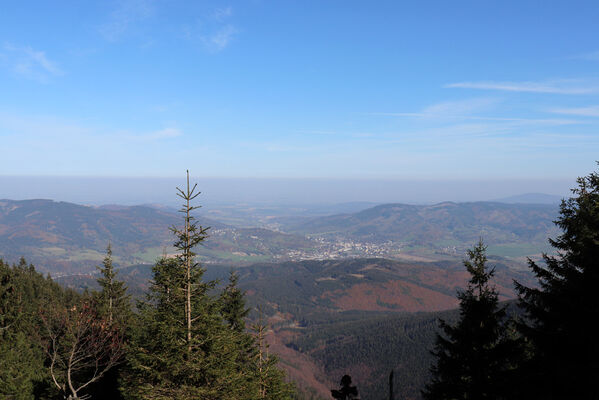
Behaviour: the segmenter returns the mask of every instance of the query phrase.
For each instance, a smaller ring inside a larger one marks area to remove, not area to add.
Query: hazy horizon
[[[558,196],[568,196],[570,188],[575,186],[575,179],[531,180],[456,180],[344,179],[313,179],[303,178],[287,179],[277,178],[213,178],[191,176],[191,182],[197,182],[201,193],[198,202],[204,206],[242,203],[271,206],[333,204],[354,202],[428,204],[446,201],[489,201],[529,193],[540,193]],[[57,177],[39,176],[0,176],[0,199],[24,200],[41,198],[93,205],[116,204],[128,205],[151,204],[178,205],[179,201],[175,194],[175,188],[185,185],[185,178],[182,174],[181,178]]]
[[[595,36],[599,9],[595,2],[557,3],[542,7],[537,1],[497,2],[365,2],[179,1],[131,0],[56,4],[24,1],[3,7],[0,17],[0,135],[1,175],[96,176],[175,176],[186,169],[209,176],[291,179],[306,177],[379,183],[358,185],[367,193],[358,196],[342,184],[332,184],[341,191],[340,195],[319,194],[325,200],[428,201],[467,198],[481,199],[532,191],[563,193],[563,187],[538,183],[573,179],[594,170],[599,146],[599,48]],[[459,191],[420,189],[385,192],[381,187],[395,181],[430,181],[483,182],[478,195],[470,184],[456,184]],[[281,202],[309,195],[279,188],[271,193]],[[207,196],[237,199],[225,189],[206,190]],[[500,183],[496,191],[484,182],[528,182],[532,185]]]

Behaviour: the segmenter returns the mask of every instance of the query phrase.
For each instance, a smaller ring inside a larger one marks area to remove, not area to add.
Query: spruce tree
[[[126,328],[132,316],[130,296],[127,293],[127,288],[124,282],[117,279],[117,274],[113,266],[111,245],[109,244],[106,251],[106,254],[101,267],[97,267],[101,276],[97,279],[101,291],[94,293],[99,315],[106,318],[111,324],[116,323],[122,328]]]
[[[498,293],[490,283],[495,271],[487,267],[486,247],[481,240],[473,249],[468,251],[468,259],[464,264],[471,277],[466,290],[458,292],[460,316],[459,321],[453,326],[441,320],[440,325],[444,334],[438,334],[434,351],[432,353],[436,358],[436,364],[431,369],[433,377],[423,392],[424,399],[501,399],[507,397],[506,375],[512,367],[510,356],[511,343],[506,332],[504,323],[506,310],[498,305]]]
[[[177,187],[177,194],[184,202],[179,212],[184,214],[184,228],[172,227],[171,229],[177,239],[174,245],[179,252],[177,258],[184,270],[184,285],[181,289],[185,292],[185,313],[186,329],[187,351],[191,354],[193,347],[193,327],[194,321],[201,317],[195,317],[194,313],[200,313],[203,311],[194,306],[193,298],[195,297],[201,300],[206,298],[209,286],[202,281],[204,270],[195,259],[196,255],[193,250],[196,246],[206,239],[208,229],[197,225],[195,219],[192,215],[192,211],[200,207],[191,205],[191,203],[201,192],[196,192],[197,184],[190,188],[189,177],[189,171],[187,171],[187,182],[186,191]]]
[[[100,287],[100,291],[93,293],[95,304],[99,317],[107,320],[109,324],[119,328],[124,334],[125,346],[127,346],[131,332],[134,316],[132,311],[130,295],[127,294],[127,287],[124,282],[117,278],[117,273],[114,269],[110,242],[107,247],[106,254],[101,267],[97,267],[100,275],[97,281]],[[120,376],[126,373],[126,366],[122,363],[110,369],[99,382],[95,383],[90,389],[94,398],[107,398],[118,400],[121,396],[118,390],[118,381]]]
[[[256,374],[248,360],[247,334],[243,330],[242,319],[239,326],[233,327],[223,319],[223,312],[228,306],[223,306],[222,296],[214,296],[210,293],[215,287],[216,281],[203,281],[204,270],[195,259],[194,247],[206,239],[206,229],[196,225],[190,211],[197,208],[190,203],[199,193],[194,192],[196,187],[190,188],[188,175],[186,191],[178,189],[178,194],[185,202],[181,211],[184,215],[184,227],[172,229],[176,236],[175,247],[179,250],[175,258],[162,258],[153,268],[154,278],[149,289],[147,300],[140,305],[140,326],[133,338],[133,343],[129,358],[131,373],[127,378],[124,392],[132,398],[151,399],[257,399],[257,383]],[[237,289],[231,287],[228,293],[235,293]]]
[[[538,279],[540,286],[531,288],[518,284],[520,304],[528,317],[519,327],[529,346],[530,359],[521,368],[523,396],[530,398],[557,399],[599,399],[599,388],[596,383],[599,378],[599,352],[595,324],[599,317],[599,299],[596,294],[599,282],[599,174],[595,172],[577,179],[578,187],[572,190],[574,196],[561,202],[559,218],[555,222],[564,232],[555,240],[550,240],[551,245],[557,250],[557,255],[543,255],[544,265],[529,260],[530,267]]]
[[[239,276],[233,269],[230,273],[228,285],[224,289],[221,294],[220,299],[222,309],[221,311],[224,319],[235,332],[245,332],[245,319],[251,310],[246,307],[245,294],[238,287]]]

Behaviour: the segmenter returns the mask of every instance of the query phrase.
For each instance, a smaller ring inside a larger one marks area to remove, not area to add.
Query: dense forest
[[[538,286],[530,287],[514,282],[519,293],[518,305],[522,316],[510,317],[498,301],[498,293],[492,282],[495,270],[487,266],[486,249],[482,242],[469,251],[465,266],[471,277],[467,288],[459,292],[459,320],[452,324],[442,320],[433,353],[435,360],[431,369],[432,378],[422,392],[424,399],[598,399],[599,393],[596,383],[599,373],[599,352],[593,332],[594,323],[599,313],[599,304],[595,292],[599,284],[599,271],[597,267],[599,252],[599,173],[592,173],[577,180],[578,187],[572,190],[574,196],[562,202],[556,224],[563,233],[550,244],[558,250],[557,255],[545,255],[542,264],[529,260],[529,265],[538,280]]]
[[[98,282],[100,290],[81,293],[60,287],[49,278],[45,278],[23,259],[19,264],[12,266],[0,261],[0,397],[10,399],[260,399],[290,399],[294,394],[293,387],[284,381],[284,374],[277,366],[277,357],[270,353],[264,336],[266,327],[259,323],[247,328],[245,318],[248,312],[243,293],[237,286],[237,276],[232,273],[227,286],[214,293],[216,282],[203,279],[203,268],[195,261],[193,248],[206,238],[206,229],[197,225],[190,213],[194,208],[190,202],[197,194],[188,184],[186,190],[178,190],[183,200],[184,227],[173,229],[178,256],[160,259],[153,268],[153,280],[145,299],[137,303],[134,311],[126,286],[117,279],[113,266],[110,244],[100,271]]]
[[[249,309],[237,274],[232,272],[225,286],[204,277],[205,270],[196,262],[194,248],[204,240],[208,232],[194,221],[191,202],[197,194],[189,185],[178,193],[183,200],[183,228],[174,228],[176,256],[164,256],[152,267],[152,280],[145,296],[135,303],[114,270],[110,245],[99,269],[97,290],[79,292],[60,286],[24,260],[12,266],[0,260],[0,397],[10,399],[289,399],[301,397],[286,379],[265,339],[266,326],[262,321],[246,326]],[[305,335],[292,338],[286,345],[311,354],[331,374],[359,373],[372,379],[362,387],[364,400],[388,395],[383,379],[390,371],[371,368],[383,357],[395,370],[395,393],[407,398],[444,399],[598,399],[599,393],[595,383],[599,373],[599,356],[592,330],[599,308],[594,293],[599,284],[599,174],[593,173],[579,179],[572,198],[562,202],[556,224],[563,233],[550,243],[559,252],[544,256],[543,262],[528,262],[539,283],[531,286],[515,281],[518,303],[501,303],[495,280],[495,268],[489,265],[483,239],[469,251],[464,266],[470,277],[466,288],[458,291],[459,310],[439,314],[383,314],[364,320],[360,314],[340,315],[336,321],[317,321],[319,314],[304,315]],[[423,357],[422,348],[431,350]]]

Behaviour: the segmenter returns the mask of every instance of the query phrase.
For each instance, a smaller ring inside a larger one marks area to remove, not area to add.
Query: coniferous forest
[[[598,399],[599,393],[596,383],[599,376],[599,350],[595,343],[593,329],[599,308],[599,302],[595,293],[599,283],[599,174],[594,172],[577,180],[578,187],[572,190],[574,196],[561,202],[559,218],[555,222],[562,230],[562,235],[549,243],[559,251],[555,256],[544,256],[542,265],[529,260],[529,265],[538,280],[538,287],[527,287],[515,281],[519,296],[520,315],[507,318],[505,309],[498,305],[497,293],[490,282],[495,271],[486,265],[485,247],[482,241],[469,252],[469,260],[464,263],[471,277],[467,290],[459,292],[460,316],[456,324],[450,325],[442,321],[433,354],[437,359],[431,370],[433,377],[422,393],[425,399]]]
[[[23,258],[12,266],[0,260],[0,398],[11,399],[290,399],[301,397],[277,364],[278,358],[268,350],[263,320],[247,326],[248,309],[236,272],[231,272],[228,282],[219,286],[216,281],[204,279],[204,267],[197,263],[194,250],[208,235],[208,229],[198,225],[192,216],[197,190],[188,184],[177,192],[182,201],[182,226],[172,228],[176,254],[160,258],[153,267],[153,277],[144,298],[134,302],[113,266],[110,243],[98,272],[98,290],[79,292],[59,286],[49,276],[45,277]],[[563,232],[550,244],[559,251],[553,255],[545,255],[542,262],[528,261],[539,285],[529,287],[515,281],[518,298],[517,306],[501,303],[493,282],[495,270],[488,262],[483,238],[468,253],[464,265],[470,277],[467,287],[458,292],[459,310],[448,321],[440,320],[435,341],[431,346],[430,380],[419,389],[424,399],[598,399],[599,351],[595,343],[593,327],[599,308],[595,292],[599,284],[599,174],[595,172],[579,179],[572,197],[562,202],[556,224]],[[388,357],[401,357],[410,351],[393,348],[398,354],[386,352]],[[429,322],[418,316],[413,323],[429,326]],[[377,322],[382,330],[391,327],[379,318]],[[295,345],[308,346],[300,340]],[[375,343],[384,349],[386,343]]]
[[[265,325],[245,326],[245,318],[248,313],[243,294],[236,284],[236,275],[232,273],[228,285],[215,294],[216,282],[203,280],[203,268],[195,262],[193,248],[206,238],[207,230],[197,225],[190,213],[194,207],[190,203],[199,193],[188,187],[178,193],[183,200],[184,227],[173,227],[177,256],[160,259],[153,268],[153,280],[145,299],[133,306],[124,283],[118,280],[112,264],[110,244],[99,272],[99,291],[80,293],[62,287],[38,273],[24,259],[12,266],[0,261],[0,398],[10,399],[290,399],[294,393],[292,385],[285,381],[284,374],[277,366],[277,357],[269,352],[264,336]]]

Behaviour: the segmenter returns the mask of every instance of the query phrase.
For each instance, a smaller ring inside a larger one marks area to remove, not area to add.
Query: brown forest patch
[[[342,294],[339,292],[326,292],[322,297],[329,297],[337,307],[343,310],[386,311],[392,310],[399,311],[417,312],[420,311],[437,311],[449,309],[457,307],[458,302],[455,297],[405,281],[397,280],[379,284],[374,284],[362,283],[354,285]]]

